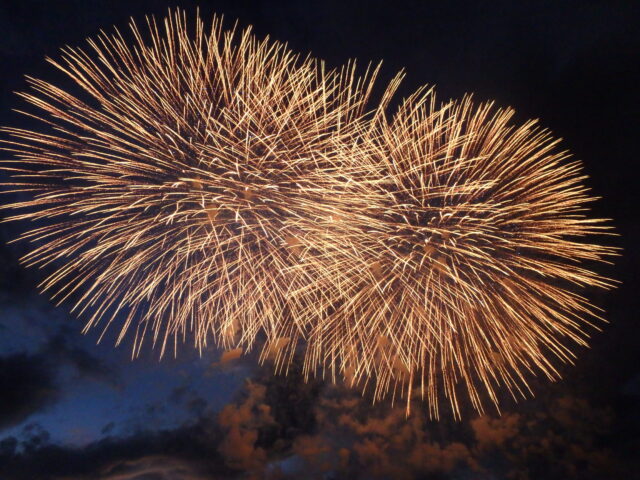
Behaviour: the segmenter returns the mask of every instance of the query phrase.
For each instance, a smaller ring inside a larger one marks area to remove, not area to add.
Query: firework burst
[[[308,374],[321,368],[365,388],[372,383],[376,399],[401,389],[409,407],[414,389],[428,402],[431,416],[438,417],[440,396],[450,400],[455,417],[460,415],[458,398],[461,389],[477,410],[483,411],[482,397],[486,395],[498,406],[497,387],[506,387],[514,397],[528,393],[527,375],[541,373],[553,380],[559,377],[553,361],[572,362],[571,345],[586,345],[586,326],[599,317],[598,310],[577,292],[582,286],[609,288],[613,283],[588,268],[614,254],[616,249],[592,243],[593,235],[606,233],[605,220],[588,218],[586,205],[594,200],[583,186],[580,161],[567,161],[568,154],[557,149],[558,142],[532,120],[518,127],[512,124],[513,111],[494,108],[491,103],[475,105],[469,97],[437,107],[434,92],[422,90],[403,102],[390,122],[383,115],[374,120],[378,125],[362,133],[363,141],[343,154],[353,160],[351,175],[360,189],[356,196],[368,199],[365,216],[353,216],[337,238],[340,244],[323,243],[336,262],[326,285],[335,284],[332,304],[327,304],[321,321],[309,326],[309,347],[306,364]]]
[[[164,347],[193,331],[198,349],[205,346],[210,335],[224,348],[252,347],[259,335],[264,335],[264,355],[293,350],[300,331],[296,325],[313,312],[313,305],[296,304],[289,292],[312,288],[312,280],[295,267],[305,253],[298,228],[306,219],[326,216],[323,199],[339,163],[333,144],[352,141],[376,72],[356,77],[354,64],[339,71],[325,71],[323,64],[311,58],[301,58],[277,42],[256,39],[249,31],[223,30],[221,19],[215,18],[209,32],[199,18],[190,32],[183,13],[176,11],[159,24],[150,18],[146,30],[131,24],[131,44],[118,32],[89,41],[89,50],[65,48],[62,61],[49,61],[70,77],[78,92],[71,93],[45,81],[29,78],[32,90],[20,96],[40,111],[31,115],[51,127],[47,133],[11,128],[3,129],[14,138],[6,148],[18,156],[3,167],[14,175],[9,190],[27,193],[31,198],[6,206],[21,211],[7,220],[46,220],[21,237],[38,245],[21,260],[28,265],[53,265],[54,271],[41,285],[60,301],[73,295],[77,313],[89,315],[87,327],[121,321],[119,343],[128,330],[135,330],[134,355],[149,334]]]

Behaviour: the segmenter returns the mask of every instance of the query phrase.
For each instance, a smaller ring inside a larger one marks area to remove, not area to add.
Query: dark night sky
[[[353,57],[364,63],[383,60],[383,83],[402,68],[408,72],[399,96],[406,96],[423,84],[436,85],[441,100],[473,92],[478,100],[495,99],[498,105],[515,107],[518,119],[539,118],[584,165],[593,194],[603,198],[592,207],[597,215],[612,219],[619,237],[610,241],[624,250],[613,268],[602,270],[622,282],[618,289],[593,296],[611,322],[593,335],[591,349],[579,350],[575,367],[562,369],[564,380],[556,384],[535,381],[536,399],[506,404],[501,418],[494,413],[480,419],[470,413],[460,422],[427,422],[418,414],[406,421],[402,409],[385,405],[373,407],[350,391],[317,383],[301,386],[298,376],[274,378],[251,359],[220,362],[220,351],[207,351],[201,357],[185,348],[178,358],[159,361],[157,352],[147,351],[132,363],[127,346],[114,349],[108,341],[96,346],[97,330],[81,336],[82,323],[70,314],[68,304],[56,308],[35,288],[42,276],[17,264],[24,245],[5,244],[19,232],[20,225],[0,224],[0,479],[79,479],[138,480],[232,478],[316,478],[597,479],[640,478],[640,363],[638,335],[639,205],[640,183],[636,177],[640,72],[640,2],[624,1],[457,2],[223,1],[68,1],[0,0],[0,125],[15,125],[25,121],[10,110],[22,106],[13,91],[25,89],[24,74],[57,79],[43,57],[56,57],[59,47],[82,45],[87,37],[151,13],[163,17],[169,7],[179,6],[193,13],[197,5],[205,19],[215,12],[288,44],[293,50],[324,58],[330,67],[338,67]]]

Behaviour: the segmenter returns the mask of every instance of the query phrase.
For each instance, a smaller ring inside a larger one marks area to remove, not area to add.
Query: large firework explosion
[[[321,367],[341,374],[350,384],[372,385],[376,399],[399,389],[409,408],[413,390],[428,402],[431,416],[438,417],[441,393],[450,401],[455,417],[460,415],[458,399],[461,388],[478,411],[483,411],[482,397],[486,395],[498,406],[497,388],[502,385],[515,397],[528,393],[527,375],[541,373],[552,380],[559,377],[553,361],[572,362],[571,344],[586,345],[587,332],[583,328],[600,317],[598,309],[576,291],[582,286],[609,288],[613,282],[588,268],[614,254],[616,249],[591,243],[594,234],[606,234],[605,220],[589,218],[587,204],[594,200],[582,184],[581,164],[556,147],[558,142],[532,120],[520,126],[512,125],[513,109],[495,109],[492,104],[474,104],[470,97],[437,106],[434,92],[421,90],[403,102],[391,120],[379,115],[361,136],[363,140],[342,154],[354,160],[351,175],[369,204],[363,215],[349,219],[349,228],[334,236],[340,243],[323,243],[336,261],[333,268],[322,267],[340,281],[320,322],[309,326],[309,350],[306,360],[307,373]],[[344,248],[345,243],[358,248]]]
[[[421,91],[404,101],[389,121],[384,112],[400,78],[393,79],[376,108],[367,107],[377,69],[358,77],[354,65],[328,72],[320,61],[299,57],[277,42],[256,39],[249,31],[223,30],[220,18],[207,30],[199,18],[190,30],[183,13],[176,11],[159,24],[151,18],[143,31],[132,23],[130,42],[118,32],[91,40],[87,51],[68,48],[54,65],[71,78],[77,91],[69,92],[47,82],[30,78],[31,91],[20,95],[39,112],[28,114],[47,124],[41,131],[7,128],[6,149],[16,154],[1,167],[14,176],[8,187],[20,200],[5,207],[20,210],[6,220],[34,220],[40,223],[21,237],[35,244],[23,263],[53,269],[41,286],[61,302],[68,298],[88,320],[86,328],[119,324],[118,343],[133,329],[135,356],[148,336],[164,350],[192,335],[199,350],[210,341],[226,349],[261,347],[261,359],[272,358],[278,368],[285,368],[297,350],[303,351],[307,373],[340,377],[363,388],[374,384],[375,399],[400,390],[409,403],[416,387],[437,417],[439,395],[444,393],[459,416],[457,392],[462,385],[480,412],[484,393],[497,405],[496,387],[503,385],[515,395],[527,390],[525,374],[537,371],[556,379],[552,360],[572,361],[567,343],[586,344],[583,328],[598,311],[576,292],[576,287],[611,285],[582,262],[600,261],[615,251],[584,239],[607,229],[600,220],[585,217],[588,196],[578,162],[569,162],[548,134],[530,122],[518,128],[509,125],[513,113],[464,100],[437,106],[432,92]]]
[[[310,58],[302,59],[277,42],[256,39],[249,31],[223,30],[221,19],[215,18],[209,32],[199,18],[190,33],[183,13],[175,12],[159,25],[151,18],[143,31],[132,23],[133,46],[118,33],[89,41],[90,50],[66,49],[61,62],[49,60],[81,89],[73,95],[46,81],[29,78],[32,90],[20,96],[40,110],[35,116],[51,127],[47,132],[5,128],[13,138],[8,147],[19,159],[4,163],[13,174],[12,192],[27,192],[32,198],[7,206],[23,210],[7,220],[47,220],[21,237],[38,244],[23,260],[26,265],[53,265],[56,269],[41,285],[61,301],[73,294],[77,311],[89,315],[87,329],[102,319],[107,323],[122,321],[120,341],[128,330],[135,329],[134,352],[138,352],[147,332],[164,347],[191,330],[200,349],[211,335],[223,348],[252,347],[258,334],[264,335],[265,352],[294,340],[298,334],[294,325],[311,312],[313,305],[294,305],[289,290],[305,290],[312,283],[299,269],[290,274],[302,254],[301,233],[289,223],[296,217],[313,218],[327,215],[322,199],[337,175],[329,174],[338,164],[334,143],[354,141],[356,118],[361,115],[376,71],[359,79],[352,64],[339,71],[325,71],[322,63]]]

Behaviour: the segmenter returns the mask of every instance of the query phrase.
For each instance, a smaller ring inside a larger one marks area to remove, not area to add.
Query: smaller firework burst
[[[499,387],[505,387],[514,397],[528,394],[527,376],[539,372],[551,379],[559,378],[555,363],[573,361],[570,345],[586,345],[586,328],[599,313],[578,291],[585,286],[608,288],[613,283],[592,270],[589,265],[606,260],[616,250],[594,242],[594,238],[609,231],[603,220],[589,218],[586,206],[592,199],[584,186],[580,163],[557,148],[558,142],[532,120],[520,126],[512,125],[513,110],[494,108],[492,104],[474,104],[469,97],[437,107],[433,91],[421,91],[404,101],[390,122],[380,115],[362,134],[364,140],[344,154],[354,161],[350,171],[356,188],[343,194],[367,199],[367,208],[350,217],[348,227],[324,246],[336,261],[326,284],[333,282],[332,303],[327,305],[319,322],[309,326],[309,345],[306,363],[308,375],[319,367],[365,388],[372,383],[375,399],[399,391],[406,396],[408,409],[414,389],[428,402],[431,416],[437,417],[442,395],[451,403],[455,417],[460,415],[458,398],[462,390],[480,412],[486,395],[497,407]]]

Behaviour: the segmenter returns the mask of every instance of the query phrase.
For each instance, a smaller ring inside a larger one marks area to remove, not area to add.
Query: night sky
[[[531,381],[537,397],[516,403],[506,399],[500,416],[494,410],[482,417],[467,409],[462,420],[428,421],[418,407],[406,420],[403,405],[371,405],[371,400],[341,386],[318,381],[304,384],[296,364],[288,377],[273,377],[269,367],[257,367],[253,356],[237,358],[212,348],[200,355],[185,345],[176,358],[158,358],[159,352],[148,348],[132,362],[129,342],[115,349],[110,336],[97,346],[98,330],[81,335],[82,321],[74,317],[66,303],[56,307],[36,288],[44,274],[18,265],[26,245],[8,244],[25,226],[0,223],[0,480],[26,479],[185,480],[230,478],[419,479],[640,479],[640,373],[638,301],[640,180],[637,175],[640,98],[640,1],[457,2],[221,1],[214,2],[108,1],[1,1],[0,6],[0,125],[29,126],[29,122],[10,110],[23,106],[13,92],[26,89],[24,74],[54,80],[61,77],[43,59],[57,56],[59,47],[84,45],[85,39],[115,25],[123,29],[132,17],[140,21],[148,13],[162,18],[170,7],[179,6],[194,14],[197,5],[204,20],[216,12],[243,26],[253,25],[256,34],[286,42],[293,50],[325,59],[329,67],[338,67],[353,57],[363,64],[384,60],[380,86],[402,68],[408,73],[397,98],[405,97],[423,84],[435,85],[441,101],[474,92],[474,98],[516,108],[518,121],[538,117],[584,165],[592,193],[603,198],[593,205],[594,216],[611,218],[618,236],[607,241],[623,249],[614,266],[599,269],[622,283],[610,292],[587,292],[611,322],[592,332],[591,349],[578,349],[576,365],[561,368],[563,380],[553,385],[542,379]]]

